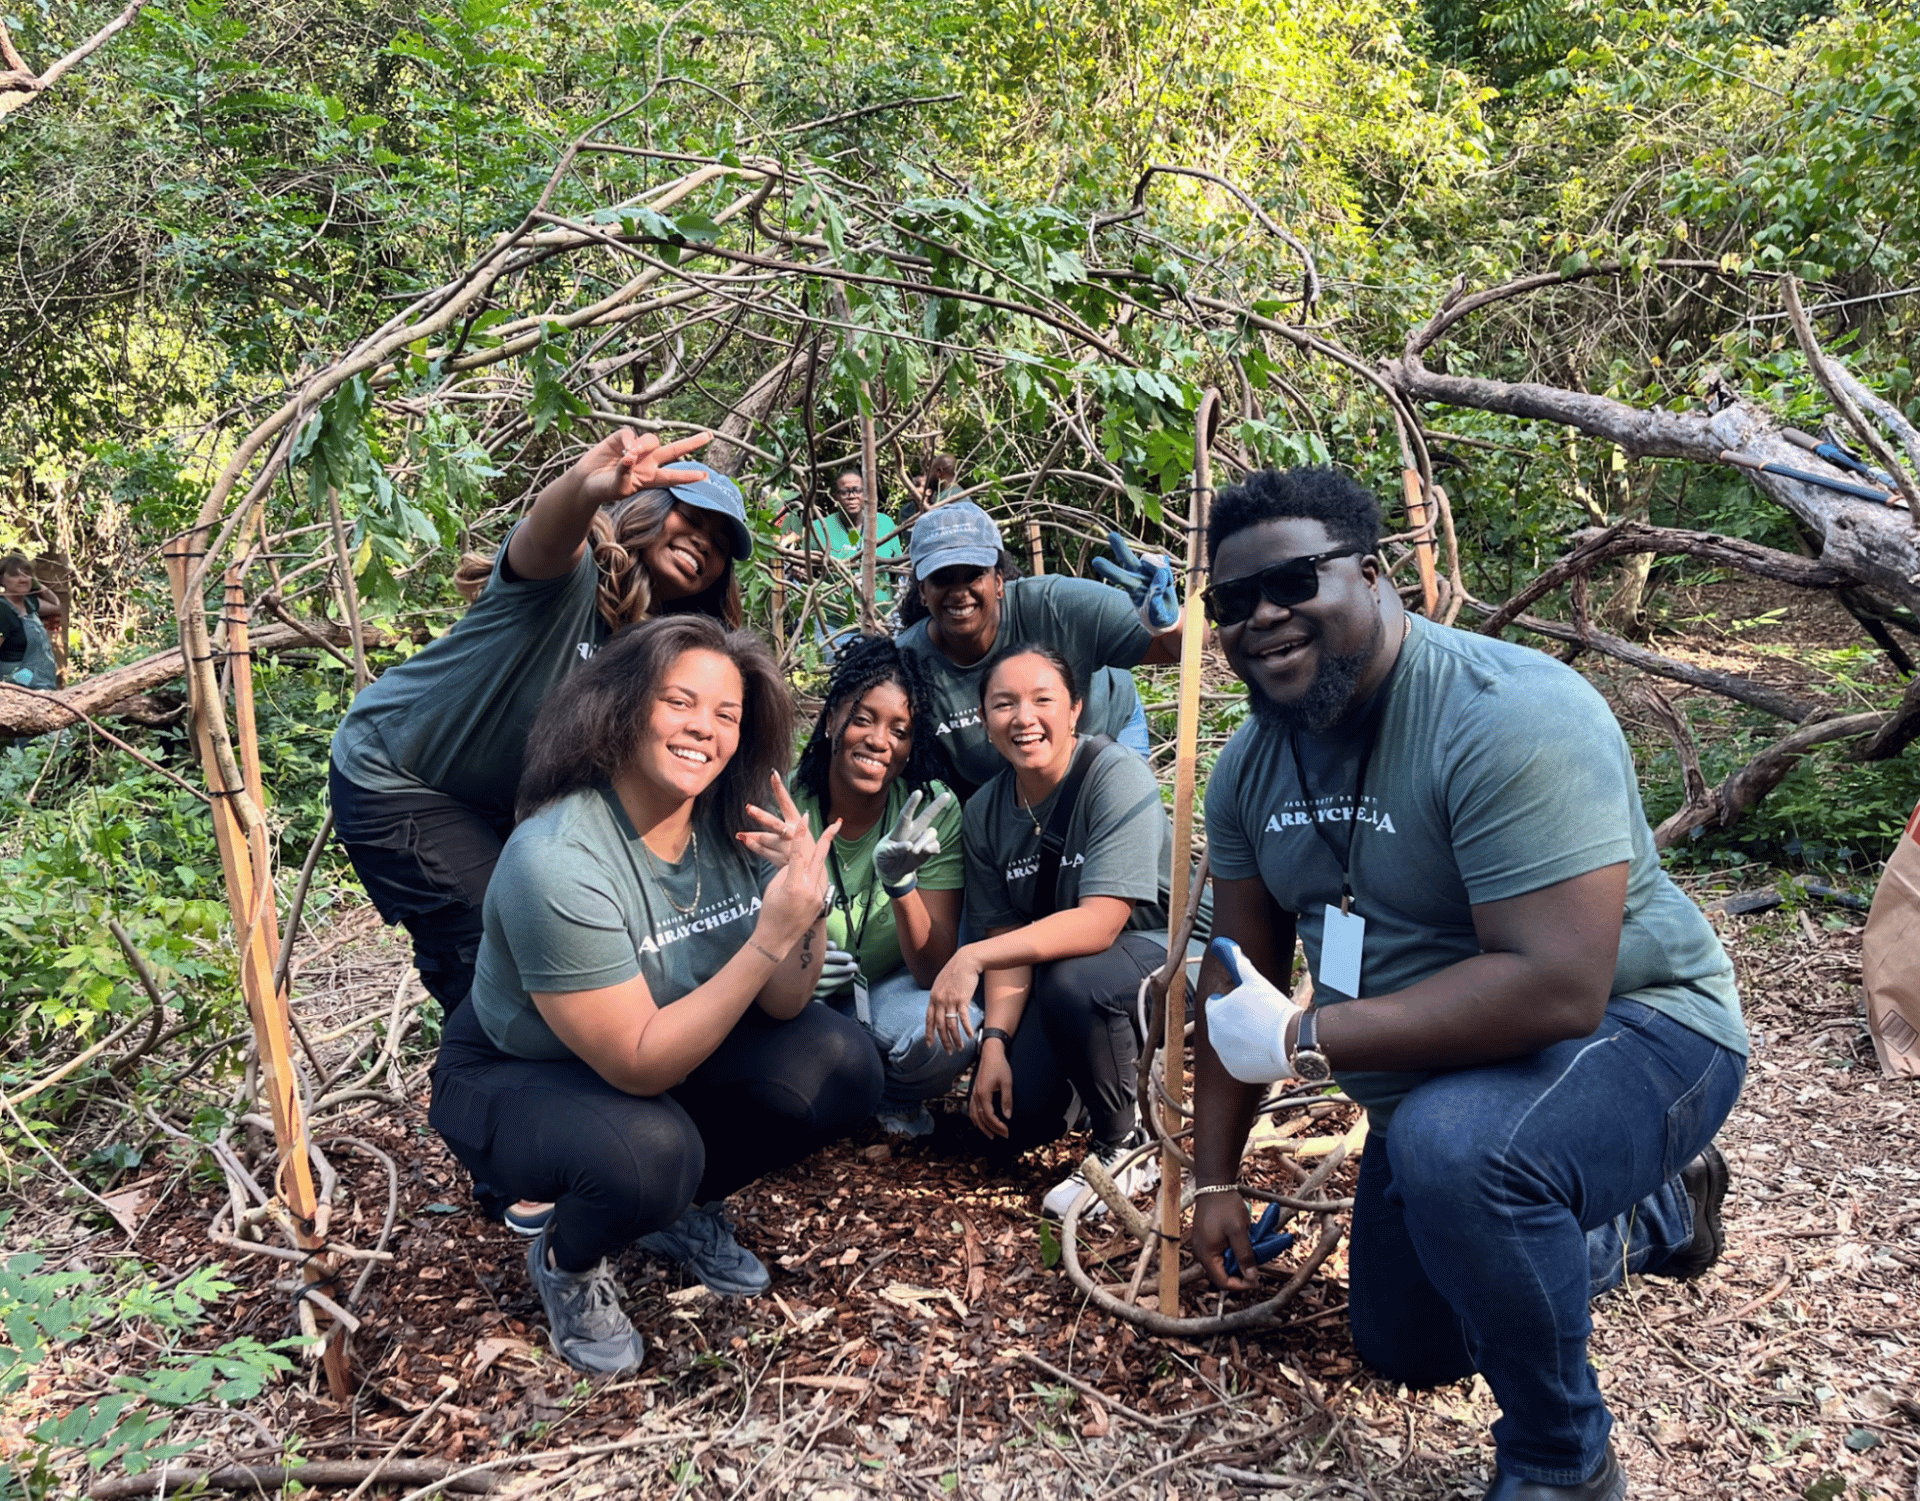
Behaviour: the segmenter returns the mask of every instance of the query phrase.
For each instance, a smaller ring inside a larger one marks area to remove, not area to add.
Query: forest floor
[[[426,1125],[425,1041],[418,1035],[377,1065],[364,1097],[327,1116],[317,1138],[359,1137],[398,1165],[391,1264],[378,1268],[356,1306],[355,1399],[337,1404],[310,1367],[243,1406],[189,1408],[175,1421],[197,1464],[417,1456],[484,1468],[498,1495],[683,1497],[1182,1498],[1252,1495],[1478,1498],[1491,1476],[1493,1402],[1481,1381],[1410,1393],[1360,1367],[1345,1323],[1345,1251],[1334,1252],[1271,1333],[1193,1342],[1154,1339],[1088,1303],[1055,1263],[1038,1198],[1085,1150],[1071,1139],[997,1169],[976,1153],[957,1098],[942,1102],[937,1135],[906,1144],[870,1130],[735,1196],[740,1235],[774,1270],[769,1296],[722,1300],[637,1251],[618,1267],[649,1356],[634,1378],[583,1382],[549,1352],[521,1243],[474,1213],[463,1173]],[[1745,1091],[1720,1139],[1733,1168],[1725,1256],[1698,1282],[1637,1279],[1597,1303],[1592,1348],[1636,1497],[1908,1501],[1920,1459],[1920,1332],[1908,1323],[1920,1250],[1920,1119],[1913,1082],[1882,1079],[1864,1026],[1858,913],[1793,901],[1765,915],[1714,917],[1735,960],[1756,1048]],[[42,1183],[16,1182],[7,1246],[32,1245],[55,1265],[96,1269],[134,1255],[161,1277],[221,1258],[240,1289],[219,1304],[203,1342],[288,1333],[288,1298],[269,1287],[275,1264],[216,1251],[206,1232],[225,1195],[214,1178],[163,1152],[112,1196],[125,1224],[84,1217]],[[425,1002],[400,950],[365,908],[345,908],[300,950],[294,990],[309,1035],[331,1065]],[[103,1375],[143,1359],[141,1331],[123,1322],[73,1346],[5,1414],[4,1433],[104,1390]],[[370,1246],[389,1207],[388,1177],[374,1156],[337,1147],[336,1235]],[[1219,1296],[1194,1288],[1183,1312],[1213,1311]],[[1689,885],[1708,906],[1731,886]]]

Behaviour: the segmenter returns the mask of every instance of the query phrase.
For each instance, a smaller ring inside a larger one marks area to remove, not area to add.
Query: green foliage
[[[7,1338],[0,1346],[0,1397],[10,1396],[57,1359],[62,1346],[110,1324],[132,1325],[147,1333],[143,1343],[160,1353],[143,1371],[124,1371],[90,1400],[35,1425],[0,1477],[0,1498],[37,1501],[56,1492],[62,1460],[76,1458],[93,1472],[114,1461],[136,1474],[187,1451],[191,1445],[165,1442],[173,1410],[197,1403],[246,1401],[293,1368],[285,1352],[295,1341],[269,1348],[248,1337],[226,1342],[210,1353],[180,1349],[180,1338],[206,1321],[210,1306],[233,1289],[216,1266],[200,1268],[168,1286],[140,1279],[112,1288],[90,1273],[48,1271],[38,1253],[21,1253],[0,1264],[0,1325]]]

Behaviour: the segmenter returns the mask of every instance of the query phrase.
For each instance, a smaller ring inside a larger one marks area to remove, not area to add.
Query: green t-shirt
[[[650,854],[610,788],[569,794],[518,825],[497,864],[484,903],[484,928],[470,1000],[486,1033],[503,1052],[528,1059],[555,1059],[573,1056],[536,1010],[530,992],[566,993],[614,986],[640,974],[655,1005],[666,1006],[713,977],[752,935],[771,871],[708,819],[698,822],[694,844],[677,864]]]
[[[980,717],[980,687],[989,668],[1012,646],[1038,642],[1055,647],[1073,668],[1085,696],[1080,733],[1117,735],[1139,706],[1131,675],[1124,670],[1142,661],[1153,638],[1125,593],[1106,584],[1060,575],[1045,575],[1007,581],[995,646],[979,662],[963,668],[954,664],[932,643],[927,620],[919,621],[897,638],[900,649],[914,654],[928,665],[938,734],[956,772],[956,789],[965,795],[998,774],[1006,764],[991,746]]]
[[[524,760],[526,740],[541,699],[566,675],[592,656],[610,633],[597,610],[597,570],[590,547],[570,572],[543,581],[503,577],[504,542],[483,594],[447,633],[390,670],[358,694],[332,740],[332,761],[348,780],[371,791],[407,793],[432,788],[494,818],[510,818]]]
[[[1311,972],[1319,971],[1324,908],[1342,894],[1338,849],[1347,849],[1355,911],[1366,921],[1360,986],[1366,995],[1392,994],[1481,951],[1472,920],[1473,905],[1504,901],[1619,862],[1630,866],[1626,913],[1611,993],[1640,1001],[1742,1055],[1748,1048],[1730,963],[1705,915],[1663,872],[1643,810],[1630,751],[1605,701],[1583,678],[1539,651],[1416,620],[1377,702],[1378,728],[1354,818],[1354,784],[1364,747],[1332,736],[1289,736],[1250,719],[1223,750],[1206,789],[1211,872],[1220,879],[1261,879],[1280,907],[1295,914]],[[1340,1072],[1339,1083],[1386,1130],[1394,1104],[1429,1073]],[[1316,1005],[1350,999],[1316,983]],[[1298,739],[1307,762],[1306,788],[1290,741]]]
[[[862,537],[858,530],[850,526],[844,515],[836,510],[817,515],[812,526],[811,543],[836,560],[857,563],[862,551]],[[906,554],[905,535],[888,516],[879,514],[876,523],[876,561],[905,559]],[[884,615],[890,607],[892,599],[892,577],[884,568],[876,571],[875,602],[877,611]]]
[[[871,985],[904,966],[892,901],[882,891],[871,857],[880,839],[892,828],[910,793],[900,779],[889,787],[884,813],[866,833],[856,838],[835,837],[829,864],[834,904],[841,909],[847,933],[842,945],[859,958],[862,975]],[[962,886],[961,809],[956,801],[935,824],[941,851],[920,868],[917,884],[926,891],[956,890]],[[806,815],[815,837],[826,823],[812,794],[797,787],[791,791],[796,804]],[[937,781],[928,787],[921,808],[945,789]]]
[[[1151,769],[1134,753],[1115,743],[1100,750],[1089,767],[1068,824],[1058,872],[1056,911],[1068,910],[1090,895],[1123,898],[1134,903],[1125,928],[1165,933],[1172,857],[1172,827]],[[1021,925],[1033,919],[1035,878],[1041,851],[1040,831],[1050,819],[1059,789],[1029,812],[1018,804],[1013,769],[1005,768],[966,803],[963,828],[968,916],[982,930]]]

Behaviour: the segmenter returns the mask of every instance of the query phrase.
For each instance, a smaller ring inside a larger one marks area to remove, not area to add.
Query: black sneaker
[[[1730,1170],[1725,1158],[1715,1146],[1710,1144],[1681,1171],[1681,1182],[1693,1204],[1693,1236],[1688,1246],[1669,1260],[1663,1274],[1681,1280],[1690,1280],[1701,1276],[1720,1259],[1725,1247],[1721,1211],[1729,1186]]]
[[[768,1291],[772,1279],[764,1264],[738,1242],[721,1200],[707,1205],[690,1207],[672,1226],[639,1237],[636,1243],[641,1248],[681,1265],[713,1292],[727,1296],[755,1296]]]
[[[592,1374],[622,1374],[639,1368],[644,1356],[644,1341],[622,1310],[610,1262],[604,1259],[585,1273],[569,1273],[549,1264],[548,1247],[551,1231],[544,1230],[528,1246],[529,1277],[540,1296],[547,1316],[553,1348],[574,1368]]]
[[[1600,1469],[1583,1482],[1569,1486],[1551,1485],[1540,1481],[1522,1480],[1499,1470],[1483,1501],[1624,1501],[1627,1491],[1625,1471],[1610,1441]]]

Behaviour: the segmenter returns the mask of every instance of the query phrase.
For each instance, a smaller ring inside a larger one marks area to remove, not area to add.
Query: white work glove
[[[942,851],[936,822],[956,801],[951,790],[943,790],[923,811],[919,811],[924,794],[918,790],[910,794],[891,830],[877,842],[871,859],[883,891],[889,898],[902,897],[917,887],[918,870]]]
[[[829,939],[823,959],[821,975],[812,992],[814,999],[821,999],[850,985],[859,972],[860,967],[858,958]]]
[[[1246,961],[1238,945],[1229,939],[1214,937],[1210,946],[1211,957],[1224,966],[1235,987],[1224,994],[1211,994],[1205,1002],[1209,1042],[1222,1064],[1235,1079],[1245,1083],[1268,1083],[1293,1076],[1286,1049],[1286,1035],[1290,1022],[1304,1011]]]

